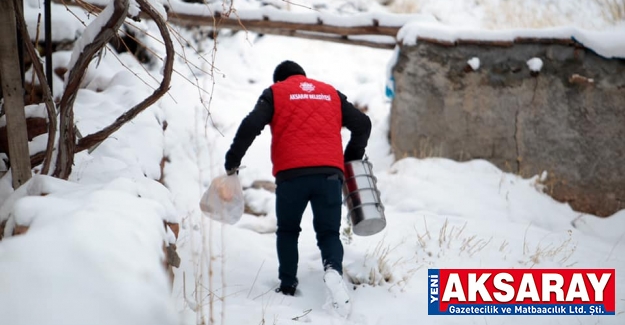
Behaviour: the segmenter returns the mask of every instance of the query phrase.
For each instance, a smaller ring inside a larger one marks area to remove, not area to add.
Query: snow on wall
[[[625,58],[625,28],[616,28],[603,31],[591,31],[573,27],[559,27],[540,29],[532,29],[490,30],[466,28],[466,29],[449,26],[438,23],[411,22],[403,26],[399,31],[397,37],[399,42],[407,46],[416,45],[418,38],[434,39],[439,41],[453,43],[459,40],[486,41],[497,41],[512,42],[518,38],[553,39],[571,39],[581,43],[586,47],[607,58]]]
[[[346,16],[329,12],[322,12],[311,9],[292,12],[278,9],[272,6],[262,6],[249,2],[237,3],[236,10],[228,15],[231,19],[260,20],[266,19],[270,21],[309,24],[322,23],[329,26],[345,27],[374,26],[400,28],[396,40],[405,45],[415,45],[418,37],[433,39],[446,42],[454,42],[458,40],[501,41],[510,42],[518,38],[573,39],[606,58],[625,58],[625,28],[622,24],[601,30],[590,30],[573,26],[565,26],[535,29],[536,28],[500,30],[492,30],[472,25],[444,24],[431,14],[396,14],[384,12],[366,12]],[[72,39],[81,34],[84,27],[61,5],[53,4],[53,18],[63,17],[53,24],[55,29],[54,38],[59,39]],[[199,16],[212,16],[216,13],[228,13],[229,7],[219,2],[211,4],[197,4],[171,0],[166,2],[169,12]],[[25,9],[30,36],[34,39],[37,7],[31,0]],[[166,18],[167,14],[161,0],[151,0],[150,3]],[[84,21],[93,19],[80,10],[73,10],[73,15]],[[108,0],[91,0],[87,2],[101,5],[109,4]],[[386,38],[371,38],[367,39],[374,42],[389,43]],[[136,4],[132,1],[130,10],[135,10]],[[86,41],[90,35],[88,31]]]

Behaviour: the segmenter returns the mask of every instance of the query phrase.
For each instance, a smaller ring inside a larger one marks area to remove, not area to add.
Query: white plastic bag
[[[224,175],[214,178],[208,189],[203,195],[200,202],[200,207],[203,213],[212,219],[229,224],[234,224],[240,220],[244,212],[244,201],[242,188],[237,175],[229,175],[231,176]]]

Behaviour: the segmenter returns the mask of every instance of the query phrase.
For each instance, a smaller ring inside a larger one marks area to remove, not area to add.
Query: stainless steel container
[[[367,236],[375,234],[384,229],[386,225],[386,221],[384,213],[384,207],[381,202],[380,193],[377,187],[377,179],[373,174],[372,165],[366,158],[363,160],[351,161],[345,163],[345,182],[343,185],[344,202],[348,209],[349,216],[354,234],[361,236]]]

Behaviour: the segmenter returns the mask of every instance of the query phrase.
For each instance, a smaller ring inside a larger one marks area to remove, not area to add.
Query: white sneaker
[[[342,277],[336,270],[332,269],[328,269],[324,275],[324,281],[328,291],[328,297],[330,301],[331,307],[337,314],[343,317],[348,317],[351,311],[351,306],[350,299],[347,288],[344,282]]]

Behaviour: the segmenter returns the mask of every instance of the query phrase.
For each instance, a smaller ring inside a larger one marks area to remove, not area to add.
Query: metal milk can
[[[381,201],[379,190],[377,188],[377,179],[373,174],[372,165],[366,157],[362,160],[349,161],[345,163],[345,181],[343,185],[344,202],[348,209],[349,216],[354,234],[361,236],[366,236],[373,235],[383,230],[386,225],[386,221],[384,213],[384,207]]]

